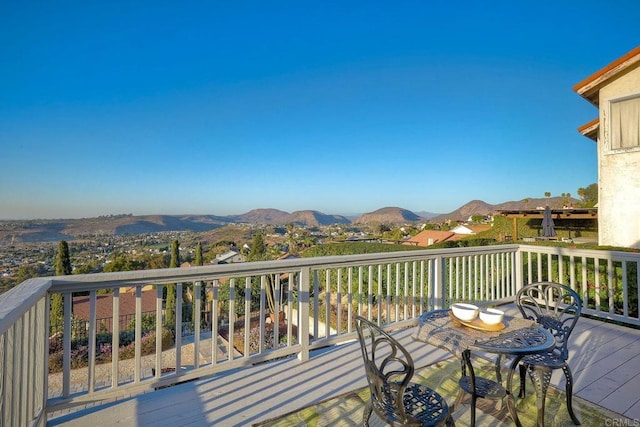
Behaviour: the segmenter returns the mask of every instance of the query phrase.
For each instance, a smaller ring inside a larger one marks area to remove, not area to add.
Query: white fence
[[[45,425],[46,413],[79,404],[148,390],[263,361],[294,355],[303,361],[313,356],[311,350],[353,338],[353,314],[361,314],[389,328],[412,326],[423,311],[449,306],[454,301],[468,301],[483,305],[510,301],[524,283],[547,280],[568,284],[582,295],[586,314],[638,325],[638,266],[640,254],[632,253],[518,245],[509,245],[310,258],[199,267],[52,277],[28,280],[0,297],[0,419],[2,425]],[[49,339],[49,299],[54,292],[64,295],[64,332]],[[135,320],[132,330],[123,331],[119,322],[121,293],[126,289],[135,291]],[[82,331],[72,327],[74,294],[88,294],[90,310]],[[108,293],[113,321],[107,333],[97,320],[99,297]],[[143,315],[142,292],[155,292],[155,315]],[[166,302],[166,288],[176,286],[175,311]],[[269,313],[282,313],[286,321],[269,321]]]

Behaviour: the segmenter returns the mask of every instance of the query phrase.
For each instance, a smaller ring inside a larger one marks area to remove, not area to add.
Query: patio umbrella
[[[542,223],[542,237],[553,237],[557,235],[554,228],[554,222],[552,216],[551,210],[549,206],[546,206],[544,211]]]

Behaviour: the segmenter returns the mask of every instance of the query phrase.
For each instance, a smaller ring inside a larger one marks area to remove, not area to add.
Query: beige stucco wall
[[[640,147],[623,151],[610,152],[610,140],[609,101],[640,94],[640,67],[605,86],[599,91],[600,107],[600,130],[598,146],[598,192],[599,196],[598,215],[599,245],[605,245],[640,248]]]

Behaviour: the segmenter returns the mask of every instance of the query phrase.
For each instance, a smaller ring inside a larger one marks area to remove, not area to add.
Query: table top
[[[452,319],[449,314],[449,310],[434,310],[422,314],[419,318],[419,324],[416,332],[413,336],[414,340],[422,341],[446,350],[460,357],[465,350],[477,350],[495,353],[519,355],[541,353],[548,351],[555,346],[555,339],[551,333],[533,321],[517,317],[505,316],[503,322],[506,328],[494,332],[475,329],[464,325]]]

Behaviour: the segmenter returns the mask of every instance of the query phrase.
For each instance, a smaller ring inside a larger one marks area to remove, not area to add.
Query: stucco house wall
[[[597,140],[598,166],[598,244],[605,246],[617,246],[635,248],[640,248],[640,141],[636,141],[634,148],[613,148],[613,135],[616,131],[612,127],[612,103],[625,100],[640,99],[640,46],[574,87],[578,93],[598,108],[598,120],[583,126],[581,131],[584,135]],[[636,116],[629,121],[621,123],[621,127],[640,127],[640,116]],[[597,128],[597,133],[591,133],[589,129]],[[637,131],[633,139],[640,139]]]
[[[600,245],[607,245],[640,248],[640,147],[617,150],[611,150],[611,124],[610,115],[611,101],[640,96],[640,68],[637,68],[601,88],[599,92],[599,111],[600,123],[598,148],[599,190],[598,212],[599,222],[599,239]]]
[[[598,118],[579,127],[578,132],[597,143],[598,169],[598,229],[600,245],[640,248],[640,45],[574,86],[575,91],[598,109]]]

